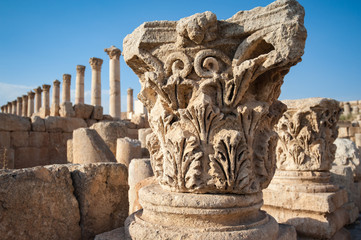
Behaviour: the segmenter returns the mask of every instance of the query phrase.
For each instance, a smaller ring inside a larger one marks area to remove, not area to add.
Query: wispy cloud
[[[0,104],[1,106],[7,104],[7,102],[9,102],[13,101],[17,99],[17,97],[21,97],[22,95],[26,95],[27,93],[28,92],[33,89],[37,87],[36,86],[32,86],[18,85],[14,84],[2,83],[0,81]]]

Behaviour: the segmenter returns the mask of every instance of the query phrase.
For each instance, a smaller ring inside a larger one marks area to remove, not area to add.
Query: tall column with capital
[[[28,108],[28,95],[23,95],[22,98],[22,116],[25,117],[27,116]]]
[[[42,96],[42,91],[43,91],[41,87],[39,86],[38,88],[34,89],[35,93],[35,107],[34,112],[39,112],[42,104],[41,99],[42,99],[41,94]]]
[[[59,116],[60,100],[60,81],[58,80],[54,80],[53,83],[53,88],[52,101],[51,112],[51,116]]]
[[[77,65],[76,70],[77,72],[76,77],[76,81],[75,98],[75,104],[84,104],[84,77],[85,69],[86,67],[82,65]]]
[[[21,116],[22,114],[22,97],[18,97],[17,100],[17,102],[16,115]]]
[[[119,58],[121,54],[121,53],[120,49],[119,49],[114,46],[109,47],[111,48],[107,48],[103,50],[108,54],[110,59],[109,66],[109,81],[110,89],[109,110],[109,114],[114,118],[120,118],[121,116],[121,104],[120,83],[120,65]]]
[[[93,57],[94,58],[90,58],[89,62],[92,68],[92,76],[91,95],[91,105],[96,106],[101,106],[101,68],[103,61],[102,59]]]
[[[30,117],[31,117],[34,112],[34,99],[35,93],[31,91],[29,91],[28,94],[28,109],[27,116]]]
[[[12,101],[12,114],[16,115],[17,113],[17,100],[13,100],[15,101]]]
[[[132,88],[128,88],[127,93],[127,115],[130,120],[131,118],[131,116],[134,110],[133,109],[133,90]]]
[[[43,104],[41,109],[41,113],[42,117],[45,117],[49,115],[50,113],[50,106],[49,91],[51,86],[49,85],[43,84],[42,87],[43,93],[42,100]]]
[[[69,102],[70,102],[70,91],[71,79],[71,75],[69,74],[63,74],[63,78],[62,99],[62,103]]]

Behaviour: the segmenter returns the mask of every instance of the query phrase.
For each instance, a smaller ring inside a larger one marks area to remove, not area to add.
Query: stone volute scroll
[[[277,100],[284,77],[292,66],[301,61],[307,33],[303,24],[304,8],[294,0],[279,0],[267,6],[239,12],[228,20],[218,20],[215,14],[211,12],[198,13],[177,21],[161,21],[144,23],[124,39],[123,52],[125,61],[139,77],[142,88],[138,96],[147,108],[149,115],[149,123],[153,131],[147,138],[147,146],[151,155],[152,167],[160,186],[152,186],[141,189],[139,195],[143,208],[142,218],[135,212],[135,220],[130,224],[129,233],[133,238],[132,231],[137,224],[144,225],[157,222],[162,226],[193,225],[196,221],[201,226],[213,229],[208,231],[219,234],[225,230],[214,230],[221,226],[240,226],[252,222],[272,228],[272,219],[259,211],[262,201],[262,189],[267,187],[273,176],[276,168],[275,147],[278,140],[273,128],[286,109],[285,105]],[[233,217],[227,218],[224,212],[218,211],[223,205],[233,209],[240,209]],[[170,201],[154,209],[155,200],[151,198],[154,194]],[[275,221],[276,227],[270,231],[269,239],[277,239],[278,225]],[[234,239],[244,230],[230,228]],[[190,217],[195,208],[202,217],[195,220]],[[176,214],[183,220],[171,221],[171,214]],[[218,199],[217,205],[207,198],[211,196]],[[161,214],[166,220],[155,220],[155,216]],[[254,239],[262,236],[256,234],[243,239]],[[147,232],[147,238],[160,237]],[[180,207],[183,211],[184,219],[177,212]],[[193,205],[195,201],[209,206]],[[144,236],[139,232],[135,239],[140,239]],[[204,235],[194,234],[201,239],[206,239]],[[213,219],[214,223],[206,222],[206,218]],[[175,199],[184,198],[179,202]]]

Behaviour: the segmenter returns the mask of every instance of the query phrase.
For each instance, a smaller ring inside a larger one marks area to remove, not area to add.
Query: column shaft
[[[75,104],[84,104],[84,80],[85,66],[79,65],[78,64],[76,68],[77,72],[76,79],[75,100]]]
[[[42,88],[39,86],[38,88],[34,89],[35,93],[35,107],[34,111],[37,112],[39,112],[42,105]]]
[[[28,94],[28,114],[27,112],[28,117],[31,117],[34,112],[34,99],[35,93],[31,91],[29,91]]]
[[[92,93],[91,100],[91,104],[94,106],[101,106],[101,68],[103,61],[102,59],[96,58],[93,57],[92,59],[91,57],[89,62],[92,68],[92,78],[91,95]]]
[[[71,79],[71,75],[69,74],[63,74],[63,78],[62,99],[63,104],[65,102],[70,102],[70,91]]]
[[[104,50],[108,54],[110,58],[109,67],[109,81],[110,89],[109,110],[109,114],[114,118],[120,118],[121,114],[121,107],[120,74],[120,64],[119,59],[121,52],[117,47],[111,46],[111,47]]]
[[[22,115],[23,117],[27,117],[28,107],[28,97],[27,95],[23,95],[22,98]]]
[[[60,100],[60,81],[56,80],[53,83],[53,89],[52,100],[51,115],[54,116],[59,116]]]
[[[17,103],[16,114],[19,116],[23,115],[22,114],[22,98],[20,97],[17,98]]]

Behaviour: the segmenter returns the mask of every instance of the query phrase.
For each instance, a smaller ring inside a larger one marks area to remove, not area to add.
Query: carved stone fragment
[[[275,150],[277,136],[273,128],[285,110],[285,105],[277,100],[284,77],[292,66],[301,61],[306,37],[306,30],[303,25],[304,9],[294,0],[279,0],[266,7],[240,12],[226,20],[218,20],[215,14],[208,12],[200,13],[175,21],[161,21],[144,23],[124,39],[123,52],[125,61],[139,77],[142,88],[138,96],[148,110],[149,116],[149,124],[153,133],[147,136],[147,146],[150,153],[153,170],[159,184],[145,187],[140,190],[139,200],[144,209],[128,218],[127,235],[135,239],[262,239],[279,239],[283,233],[290,239],[296,238],[293,231],[279,231],[279,226],[272,217],[259,210],[262,205],[261,190],[268,186],[274,174],[276,165]],[[159,196],[159,201],[152,200],[152,196]]]
[[[264,204],[263,209],[276,218],[278,222],[294,225],[299,236],[315,239],[347,239],[348,233],[343,226],[354,221],[357,217],[357,209],[353,203],[348,203],[347,192],[330,182],[330,170],[335,157],[336,146],[334,142],[337,137],[337,123],[341,110],[338,102],[332,99],[320,98],[309,98],[311,99],[292,100],[282,101],[287,105],[288,109],[275,127],[279,137],[276,150],[277,158],[277,169],[274,177],[268,188],[263,190],[264,198]]]
[[[164,21],[144,23],[124,39],[124,57],[126,62],[140,78],[142,89],[138,96],[147,108],[149,115],[149,122],[154,134],[152,138],[158,144],[154,149],[150,143],[153,165],[157,167],[157,175],[162,188],[178,192],[211,193],[234,193],[245,194],[259,192],[268,185],[275,171],[274,147],[277,139],[272,127],[284,110],[284,105],[277,100],[284,77],[291,67],[301,61],[306,35],[306,31],[303,25],[303,8],[295,1],[286,1],[282,0],[263,8],[259,8],[249,11],[241,11],[228,20],[217,20],[216,15],[210,12],[201,13],[182,19],[178,22]]]

